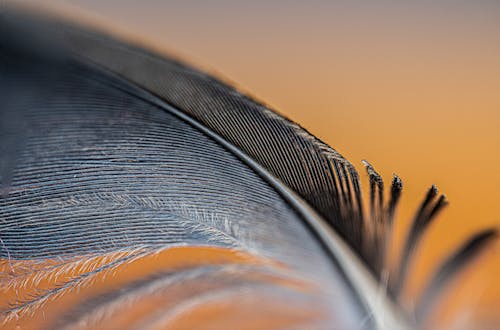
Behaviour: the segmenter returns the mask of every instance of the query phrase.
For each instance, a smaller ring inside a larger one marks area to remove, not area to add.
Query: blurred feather
[[[383,179],[371,164],[364,161],[369,180],[369,208],[365,211],[359,175],[354,166],[333,149],[296,124],[214,78],[169,58],[155,54],[92,30],[40,15],[15,10],[3,12],[0,21],[0,88],[2,106],[0,178],[3,192],[0,198],[0,255],[11,262],[83,257],[87,260],[112,253],[142,250],[141,255],[167,247],[197,245],[236,250],[284,265],[287,279],[317,284],[322,293],[263,286],[258,288],[301,307],[313,303],[327,315],[325,323],[307,320],[317,328],[334,321],[337,328],[409,328],[412,311],[404,311],[398,300],[408,274],[413,254],[427,229],[446,204],[433,185],[414,218],[395,273],[388,274],[387,253],[398,203],[402,193],[402,180],[395,175],[386,202]],[[101,320],[114,311],[113,299],[138,299],[136,293],[152,286],[163,292],[165,280],[177,276],[184,282],[184,273],[174,275],[157,272],[111,292],[95,306],[87,301],[52,324],[61,327],[85,323],[85,317]],[[426,306],[436,299],[445,283],[492,240],[492,231],[477,236],[443,264],[416,307],[417,322],[421,322],[427,314]],[[4,310],[5,320],[13,320],[22,311],[36,312],[30,306],[71,288],[119,266],[125,260],[118,258],[34,294]],[[165,322],[155,314],[141,324],[152,327]],[[274,267],[254,270],[284,277]],[[251,280],[243,279],[244,285],[256,289]],[[229,280],[223,269],[224,277],[213,281]],[[205,272],[203,267],[188,272]]]
[[[428,314],[437,303],[441,290],[451,281],[453,277],[483,250],[488,247],[491,242],[497,237],[497,230],[489,229],[476,234],[466,242],[452,255],[447,258],[432,277],[429,283],[423,292],[422,296],[416,305],[415,316],[416,320],[425,320]]]

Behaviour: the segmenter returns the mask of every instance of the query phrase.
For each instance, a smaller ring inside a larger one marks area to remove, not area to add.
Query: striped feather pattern
[[[414,255],[426,231],[447,202],[433,185],[415,216],[402,252],[402,257],[392,273],[387,268],[387,251],[403,186],[401,179],[394,175],[387,201],[384,182],[373,166],[364,161],[369,180],[369,199],[365,207],[358,171],[336,151],[299,126],[216,79],[172,59],[158,55],[94,31],[31,13],[13,11],[0,17],[0,154],[0,290],[6,298],[0,302],[2,324],[7,328],[58,328],[63,329],[120,328],[156,329],[181,327],[254,328],[299,327],[325,329],[379,328],[406,329],[423,323],[447,282],[493,241],[497,232],[491,229],[476,235],[456,253],[442,263],[416,306],[403,309],[400,298]]]

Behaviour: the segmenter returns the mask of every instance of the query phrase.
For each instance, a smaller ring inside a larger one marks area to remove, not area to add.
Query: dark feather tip
[[[476,234],[464,244],[453,254],[445,260],[433,276],[416,306],[415,313],[415,318],[419,321],[423,321],[432,310],[437,302],[438,298],[450,281],[476,257],[496,240],[498,236],[498,229],[487,229]]]

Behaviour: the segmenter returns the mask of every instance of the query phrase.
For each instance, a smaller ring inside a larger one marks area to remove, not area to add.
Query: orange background
[[[394,171],[404,180],[404,196],[399,210],[397,246],[402,238],[407,223],[430,184],[435,183],[450,201],[450,205],[427,233],[426,241],[419,251],[408,292],[417,292],[439,260],[448,254],[475,230],[500,224],[500,203],[498,199],[500,152],[500,2],[486,0],[472,1],[278,1],[137,1],[83,0],[66,2],[71,8],[92,13],[89,17],[156,49],[179,57],[233,83],[241,90],[255,96],[300,124],[338,150],[361,170],[361,159],[368,159],[389,182]],[[492,283],[500,274],[500,249],[498,244],[478,262],[482,268],[469,276],[447,296],[457,305],[481,314],[495,308],[494,301],[500,303],[500,285]]]

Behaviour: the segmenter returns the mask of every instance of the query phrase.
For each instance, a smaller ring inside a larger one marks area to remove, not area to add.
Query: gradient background
[[[500,225],[500,203],[498,199],[500,150],[500,1],[318,1],[197,1],[147,1],[76,0],[52,3],[73,13],[87,12],[90,19],[157,50],[171,54],[214,74],[259,99],[303,126],[342,153],[361,170],[360,159],[368,159],[389,182],[394,171],[404,180],[404,195],[399,211],[396,246],[400,244],[410,218],[430,184],[435,183],[450,201],[450,205],[430,229],[419,251],[407,292],[408,298],[418,293],[436,265],[475,230]],[[500,244],[483,255],[448,293],[448,310],[469,312],[460,316],[490,318],[500,302],[500,284],[495,283],[500,273]]]

